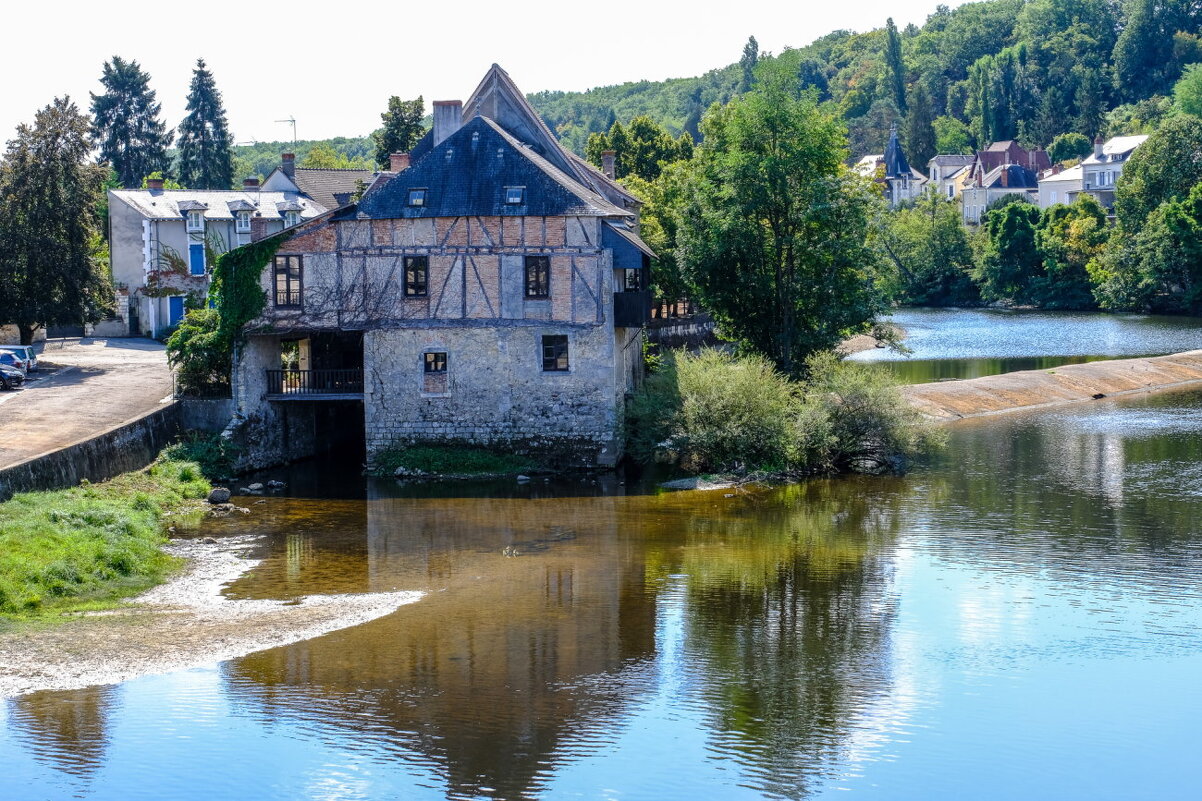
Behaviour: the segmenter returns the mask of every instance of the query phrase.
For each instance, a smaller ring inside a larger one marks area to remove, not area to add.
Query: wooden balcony
[[[651,292],[647,290],[635,290],[614,293],[614,324],[615,328],[626,327],[641,327],[650,321],[652,304]]]
[[[363,370],[359,368],[349,369],[295,370],[275,369],[266,370],[268,388],[267,395],[268,400],[363,400]]]

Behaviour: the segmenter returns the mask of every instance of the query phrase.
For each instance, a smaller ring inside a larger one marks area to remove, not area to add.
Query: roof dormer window
[[[289,210],[284,213],[284,221],[285,227],[294,227],[300,223],[300,215],[298,211]]]
[[[424,188],[415,188],[409,190],[408,199],[408,205],[411,207],[424,207],[426,204],[426,200],[427,190]]]
[[[191,210],[187,212],[187,222],[186,224],[188,232],[203,232],[205,227],[204,218],[204,212],[200,210]]]
[[[524,197],[525,187],[515,186],[505,187],[505,203],[508,205],[524,205]]]
[[[251,232],[251,215],[250,211],[243,210],[241,211],[237,211],[235,216],[236,222],[236,231],[240,233]]]

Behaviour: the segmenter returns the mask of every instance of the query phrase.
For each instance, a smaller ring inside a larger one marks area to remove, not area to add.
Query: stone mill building
[[[571,464],[609,466],[621,457],[624,402],[642,375],[642,327],[650,317],[649,250],[638,236],[638,202],[612,179],[564,149],[504,71],[494,65],[468,101],[434,102],[434,126],[409,154],[395,154],[391,171],[377,177],[358,201],[305,222],[279,237],[284,240],[260,279],[268,300],[261,318],[248,325],[234,365],[235,432],[239,430],[254,463],[265,465],[310,454],[326,440],[363,437],[369,461],[392,446],[429,441],[483,443],[544,452]]]

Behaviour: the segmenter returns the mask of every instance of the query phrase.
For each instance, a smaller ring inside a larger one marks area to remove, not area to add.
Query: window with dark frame
[[[547,299],[550,294],[550,260],[548,256],[525,256],[525,297],[529,299]]]
[[[547,372],[565,372],[570,370],[569,361],[568,339],[567,335],[543,335],[542,340],[542,371]]]
[[[427,190],[424,188],[415,188],[409,190],[408,199],[408,205],[412,207],[425,207]]]
[[[505,188],[505,203],[508,205],[522,205],[524,202],[524,195],[525,187],[512,186]]]
[[[435,395],[445,395],[449,393],[448,375],[447,364],[449,355],[445,352],[425,352],[423,358],[423,378],[422,389],[423,393]]]
[[[277,255],[274,260],[275,306],[282,308],[300,308],[302,304],[303,280],[303,268],[302,257],[298,255]]]
[[[643,289],[642,282],[642,275],[643,271],[640,269],[624,269],[623,291],[630,292],[639,291]]]
[[[447,369],[447,352],[425,352],[424,372],[428,374],[446,373]]]
[[[423,297],[428,295],[428,256],[405,256],[405,297]]]

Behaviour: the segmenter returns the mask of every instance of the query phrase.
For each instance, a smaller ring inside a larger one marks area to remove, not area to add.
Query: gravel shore
[[[204,542],[196,540],[173,542],[165,550],[188,560],[188,567],[174,579],[134,599],[129,607],[89,614],[45,628],[35,624],[0,633],[0,699],[43,690],[65,690],[120,682],[136,677],[201,667],[355,626],[386,615],[421,598],[422,592],[306,596],[295,600],[231,600],[222,596],[221,588],[260,563],[242,554],[256,538],[243,537]]]

